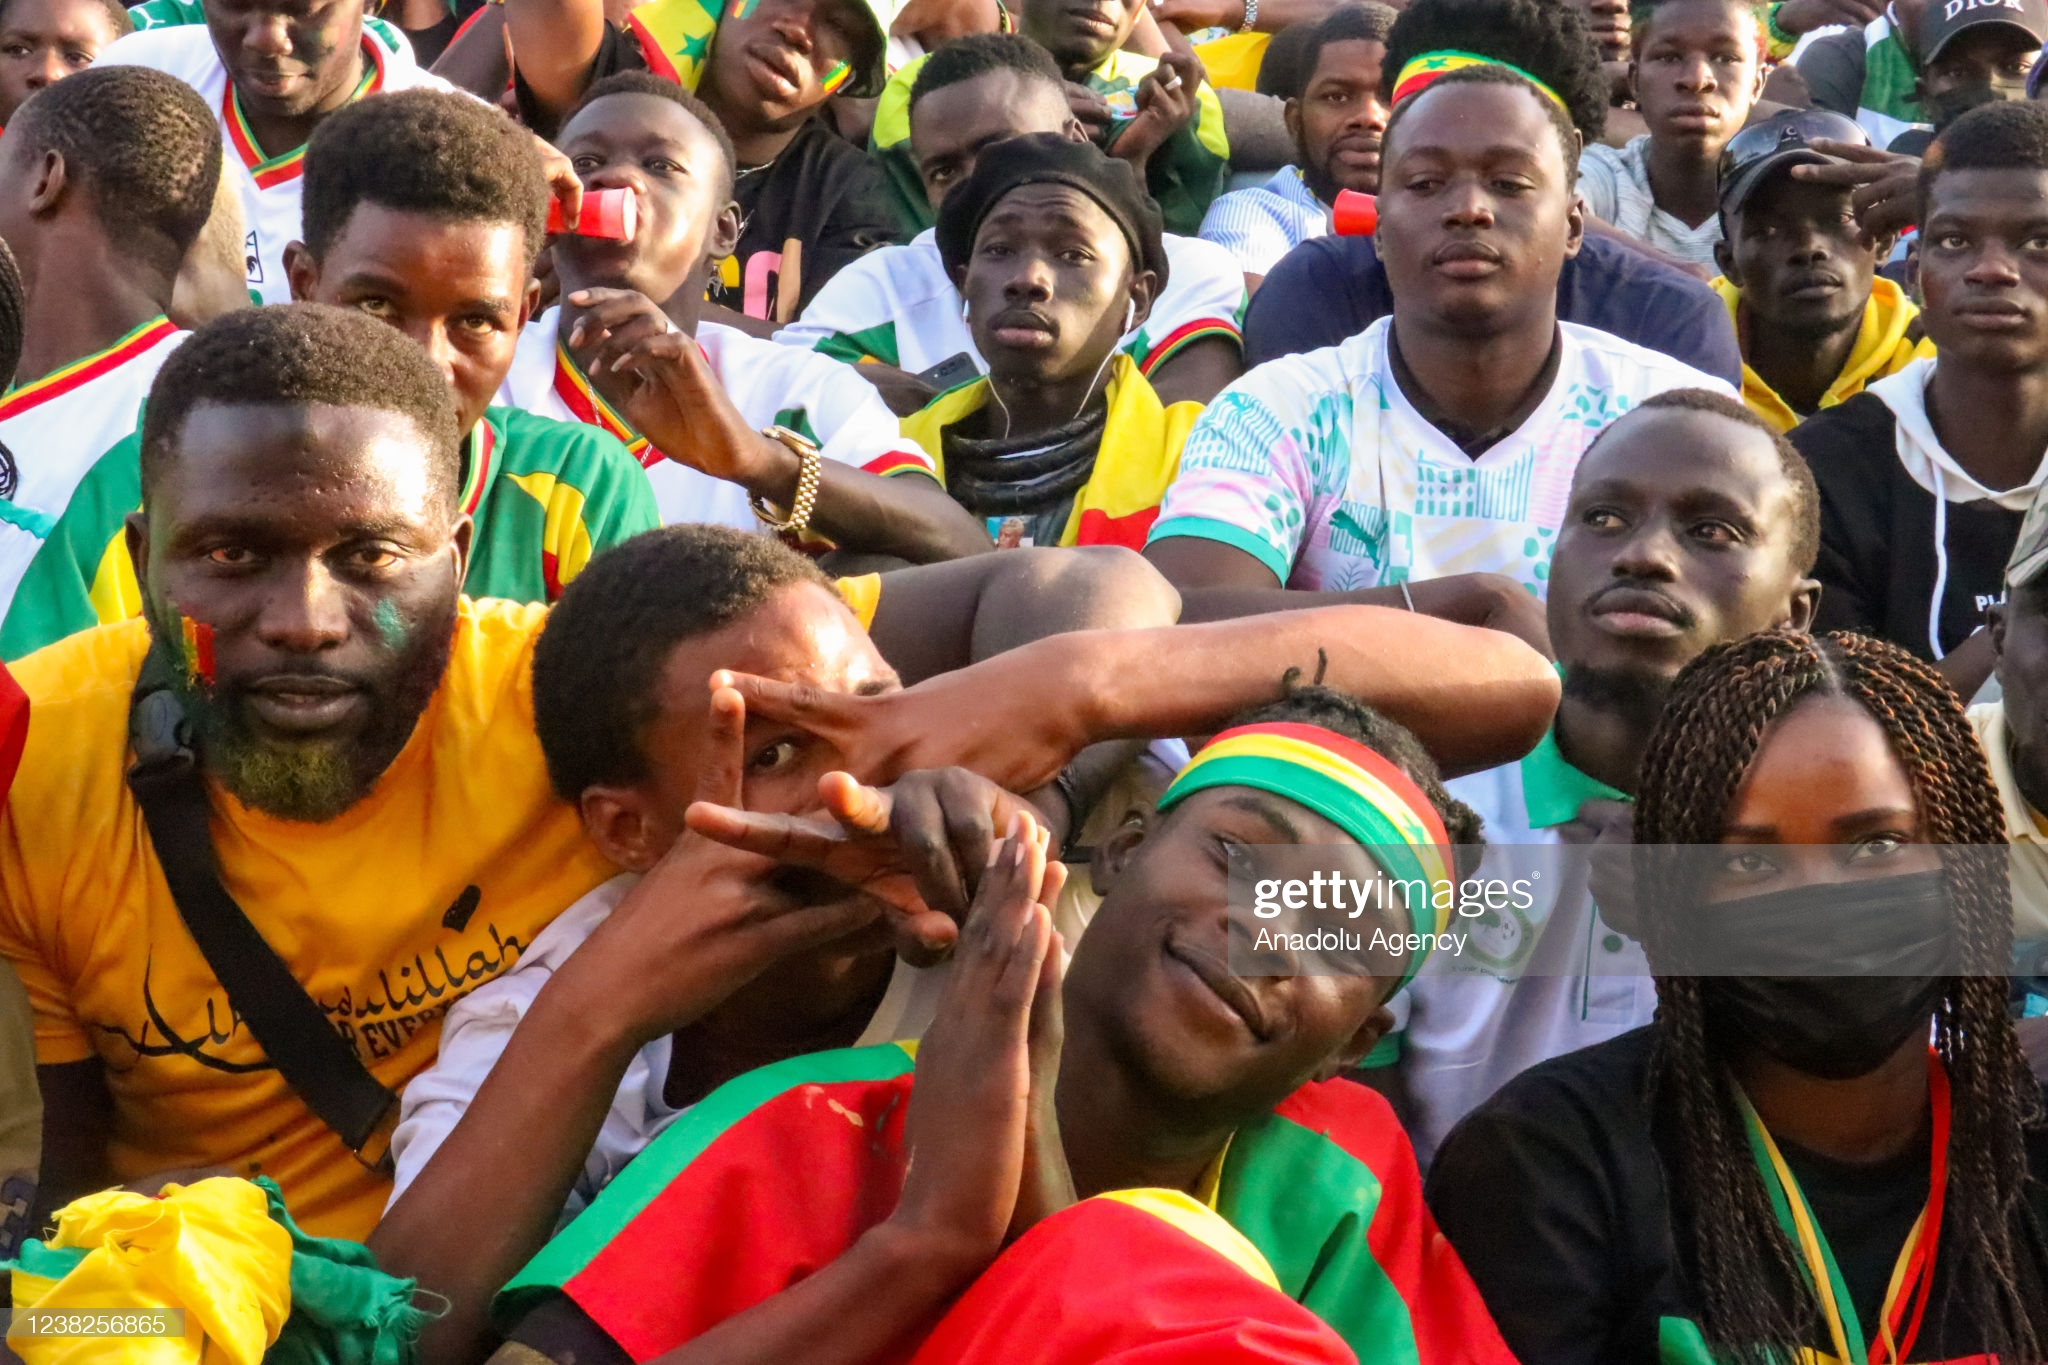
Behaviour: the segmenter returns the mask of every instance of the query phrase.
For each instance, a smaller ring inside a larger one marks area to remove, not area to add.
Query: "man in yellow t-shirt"
[[[27,744],[0,825],[0,951],[19,971],[32,1003],[46,1115],[40,1206],[48,1209],[92,1188],[181,1168],[218,1165],[277,1178],[297,1219],[314,1233],[362,1238],[375,1225],[389,1179],[354,1156],[270,1064],[183,923],[141,812],[126,785],[130,699],[147,658],[183,704],[210,798],[212,842],[225,888],[373,1075],[394,1091],[431,1062],[447,1007],[509,967],[551,918],[611,874],[570,808],[551,794],[533,729],[529,662],[545,610],[461,596],[472,528],[460,505],[457,422],[446,382],[423,350],[368,314],[294,304],[232,314],[195,333],[158,374],[142,429],[143,507],[127,528],[146,615],[71,637],[14,665],[32,708]]]

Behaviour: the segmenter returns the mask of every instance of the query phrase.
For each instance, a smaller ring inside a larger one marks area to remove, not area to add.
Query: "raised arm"
[[[564,117],[588,85],[590,71],[606,37],[608,24],[603,0],[504,0],[505,29],[510,39],[513,63],[529,98],[550,128]]]
[[[744,675],[720,674],[745,696],[750,710],[802,728],[838,748],[841,766],[867,782],[885,782],[914,767],[962,766],[1017,792],[1036,789],[1088,744],[1108,739],[1208,734],[1242,710],[1280,697],[1289,676],[1351,692],[1414,731],[1447,772],[1471,771],[1516,759],[1541,740],[1560,696],[1557,675],[1542,654],[1506,633],[1447,622],[1404,610],[1341,605],[1170,628],[1086,632],[1050,637],[891,695],[854,698]]]

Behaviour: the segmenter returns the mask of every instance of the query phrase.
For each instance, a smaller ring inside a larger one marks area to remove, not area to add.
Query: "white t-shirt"
[[[1388,348],[1390,317],[1336,346],[1280,358],[1250,370],[1214,400],[1192,430],[1148,544],[1181,535],[1218,540],[1255,556],[1289,588],[1347,590],[1482,571],[1510,574],[1540,598],[1546,594],[1550,555],[1580,456],[1607,424],[1656,392],[1695,386],[1733,396],[1728,384],[1671,358],[1593,329],[1561,322],[1562,354],[1552,389],[1517,430],[1474,459],[1415,411],[1394,378]]]
[[[1678,260],[1718,271],[1713,250],[1722,237],[1719,215],[1714,213],[1697,226],[1690,226],[1654,203],[1645,159],[1649,137],[1643,133],[1618,149],[1597,143],[1584,148],[1579,165],[1579,191],[1593,214],[1619,231]]]
[[[101,53],[96,64],[133,64],[162,71],[191,85],[215,112],[224,140],[223,173],[233,176],[240,192],[247,234],[245,242],[248,288],[266,304],[290,302],[290,288],[282,265],[285,245],[300,238],[303,147],[266,159],[247,128],[232,96],[228,75],[205,24],[192,24],[138,31],[121,38]],[[361,34],[366,59],[363,83],[356,96],[421,87],[450,90],[456,87],[418,67],[409,42],[400,31],[380,19],[365,18]]]
[[[746,422],[758,429],[780,424],[817,442],[824,457],[882,476],[917,473],[937,479],[932,459],[901,433],[899,423],[875,389],[848,367],[825,357],[750,336],[721,324],[701,323],[696,339],[721,385]],[[592,407],[595,394],[580,386],[558,343],[559,307],[531,320],[520,337],[512,366],[495,402],[558,420],[585,421],[617,431],[645,464],[664,524],[712,523],[744,530],[760,529],[744,488],[689,468],[644,445],[608,407]]]
[[[905,244],[873,250],[842,269],[820,289],[798,320],[776,334],[776,342],[814,350],[850,363],[871,359],[917,374],[965,352],[980,373],[988,372],[962,315],[962,299],[945,270],[932,228]],[[1204,336],[1226,336],[1238,342],[1246,297],[1242,271],[1226,249],[1199,239],[1166,234],[1164,240],[1168,263],[1168,283],[1145,322],[1124,338],[1120,346],[1148,375],[1184,346]]]
[[[16,473],[12,495],[0,504],[0,618],[4,618],[22,579],[82,481],[107,452],[133,434],[156,373],[188,334],[161,316],[132,331],[110,347],[27,384],[0,399],[0,439]]]

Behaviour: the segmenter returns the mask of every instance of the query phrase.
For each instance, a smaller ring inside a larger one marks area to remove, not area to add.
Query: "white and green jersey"
[[[302,146],[275,156],[264,156],[247,122],[208,30],[203,23],[173,22],[187,11],[179,5],[149,16],[154,24],[120,39],[100,54],[98,64],[133,64],[163,71],[191,85],[215,112],[224,137],[224,173],[235,177],[244,211],[247,278],[251,296],[266,304],[290,302],[290,291],[283,267],[284,247],[301,236]],[[363,23],[364,72],[352,99],[374,93],[423,87],[451,90],[455,88],[417,66],[409,42],[398,29],[380,19],[366,18]]]
[[[755,429],[782,426],[817,443],[823,456],[881,476],[912,474],[937,479],[934,463],[915,442],[902,435],[898,421],[873,387],[845,365],[797,348],[780,346],[722,325],[702,323],[695,337],[713,372],[742,417]],[[592,387],[570,357],[558,333],[561,313],[557,306],[530,321],[522,333],[513,363],[495,401],[544,417],[598,426],[621,439],[645,468],[663,524],[712,523],[744,530],[760,529],[744,488],[681,464],[647,442]]]
[[[988,368],[975,346],[962,313],[962,299],[946,271],[931,228],[907,243],[873,250],[840,270],[816,295],[799,319],[776,334],[777,342],[804,347],[852,364],[871,359],[917,374],[964,353],[982,374]],[[1196,238],[1165,234],[1169,278],[1148,319],[1123,339],[1121,346],[1147,376],[1194,340],[1221,335],[1238,344],[1247,297],[1242,270],[1227,248]]]
[[[1191,431],[1148,543],[1182,535],[1217,540],[1251,554],[1290,588],[1344,591],[1474,572],[1508,573],[1539,598],[1546,596],[1549,561],[1577,463],[1601,429],[1643,400],[1667,389],[1699,387],[1734,396],[1726,381],[1595,329],[1560,322],[1561,358],[1549,392],[1518,429],[1474,457],[1415,410],[1395,379],[1389,351],[1390,317],[1336,346],[1284,357],[1252,369],[1215,398]]]
[[[75,497],[98,497],[96,472],[107,453],[124,444],[136,429],[156,372],[187,335],[162,316],[140,326],[110,346],[17,389],[0,399],[0,448],[6,458],[0,472],[0,572],[0,620],[10,618],[25,580],[33,586],[54,571],[71,583],[71,596],[131,603],[133,578],[123,555],[118,563],[107,563],[98,546],[83,561],[72,555],[56,530]],[[128,479],[113,497],[122,518],[138,504]],[[22,651],[0,651],[0,657],[17,658]]]

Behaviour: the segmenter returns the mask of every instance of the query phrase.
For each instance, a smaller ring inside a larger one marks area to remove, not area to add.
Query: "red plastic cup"
[[[619,188],[585,192],[577,222],[572,231],[576,235],[624,241],[633,238],[637,225],[637,199],[632,189]],[[565,232],[559,200],[551,198],[549,202],[546,229],[551,235]]]
[[[1345,188],[1339,191],[1333,204],[1332,215],[1333,230],[1336,235],[1357,236],[1368,236],[1376,233],[1377,221],[1376,200],[1374,196]]]

